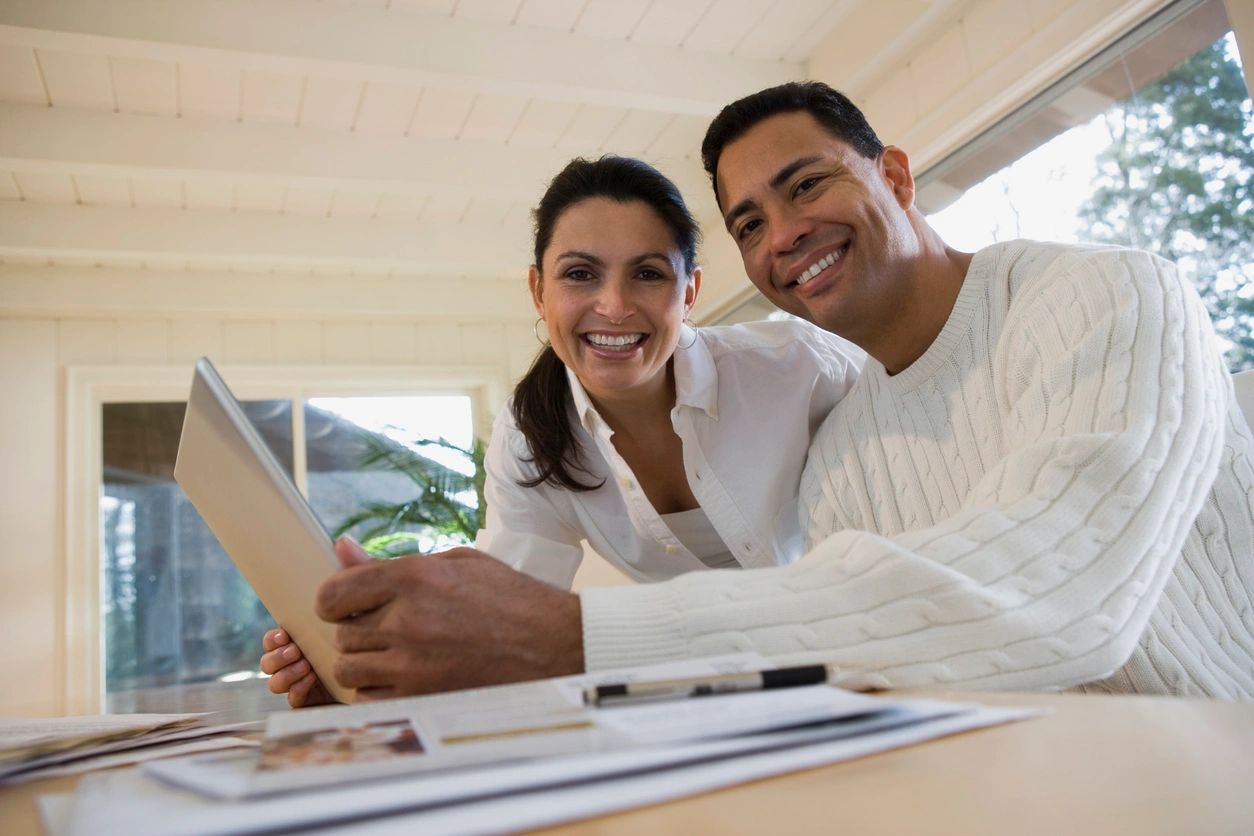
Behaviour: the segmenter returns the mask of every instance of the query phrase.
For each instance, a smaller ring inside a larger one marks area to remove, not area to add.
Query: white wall
[[[144,287],[152,280],[141,271],[101,271],[99,278],[87,271],[62,284],[47,278],[41,289],[31,279],[37,268],[8,265],[0,267],[0,409],[0,461],[7,476],[0,491],[0,530],[7,545],[0,554],[0,635],[5,636],[0,667],[0,714],[54,714],[66,711],[64,671],[66,626],[74,614],[65,612],[67,568],[95,562],[95,554],[65,554],[65,500],[75,487],[68,481],[65,438],[67,369],[83,366],[180,367],[189,375],[193,361],[204,354],[231,366],[357,366],[367,368],[426,365],[496,367],[510,382],[523,372],[537,349],[524,290],[501,283],[518,314],[488,320],[469,310],[451,312],[409,298],[405,279],[339,278],[344,297],[373,297],[374,302],[334,316],[325,309],[307,311],[317,316],[292,318],[292,312],[275,304],[272,318],[261,318],[256,302],[288,278],[259,274],[162,276],[200,300],[171,311],[159,301],[180,289],[166,286],[156,293]],[[114,316],[86,316],[82,300],[107,296]],[[69,313],[34,316],[29,312],[58,306]],[[229,294],[205,293],[205,286],[229,289]],[[230,307],[240,311],[236,317],[213,313]]]

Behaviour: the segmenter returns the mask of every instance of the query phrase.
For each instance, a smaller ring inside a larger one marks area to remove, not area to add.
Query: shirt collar
[[[676,406],[688,406],[703,410],[712,418],[717,420],[717,369],[709,348],[694,328],[684,324],[681,329],[677,348],[673,356],[676,385]],[[602,423],[594,405],[574,372],[567,368],[566,372],[576,413],[585,429],[594,434],[597,423]]]
[[[709,348],[696,329],[684,324],[681,328],[679,343],[674,355],[674,369],[676,384],[676,406],[687,406],[703,410],[713,419],[718,420],[717,404],[718,380],[717,368]]]

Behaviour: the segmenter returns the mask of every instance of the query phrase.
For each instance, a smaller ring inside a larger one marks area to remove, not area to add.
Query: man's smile
[[[851,245],[851,241],[845,241],[843,244],[790,274],[784,285],[784,289],[799,288],[805,286],[825,271],[841,263]]]

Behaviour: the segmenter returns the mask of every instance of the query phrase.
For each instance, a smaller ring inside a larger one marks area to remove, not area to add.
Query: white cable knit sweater
[[[791,567],[698,573],[647,586],[587,590],[582,594],[585,652],[588,669],[753,649],[784,662],[832,660],[846,686],[940,686],[983,689],[1088,689],[1254,698],[1254,443],[1238,410],[1204,308],[1169,263],[1137,251],[1072,247],[1019,241],[987,247],[975,256],[946,327],[921,359],[894,377],[870,359],[861,379],[816,435],[801,491],[811,550]]]

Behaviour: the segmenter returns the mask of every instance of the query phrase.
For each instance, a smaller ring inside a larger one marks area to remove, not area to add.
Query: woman
[[[673,183],[642,161],[612,156],[593,161],[576,159],[554,178],[535,212],[535,261],[528,274],[533,304],[545,326],[548,342],[514,392],[510,408],[498,416],[486,459],[488,521],[475,546],[524,572],[558,586],[569,587],[582,556],[581,540],[631,577],[650,582],[705,568],[763,567],[790,562],[800,556],[801,534],[795,497],[811,434],[856,378],[862,355],[854,346],[804,322],[784,321],[695,329],[685,323],[700,290],[701,271],[696,265],[698,227]],[[266,633],[261,664],[275,693],[289,692],[289,703],[306,704],[316,680],[282,630]]]

